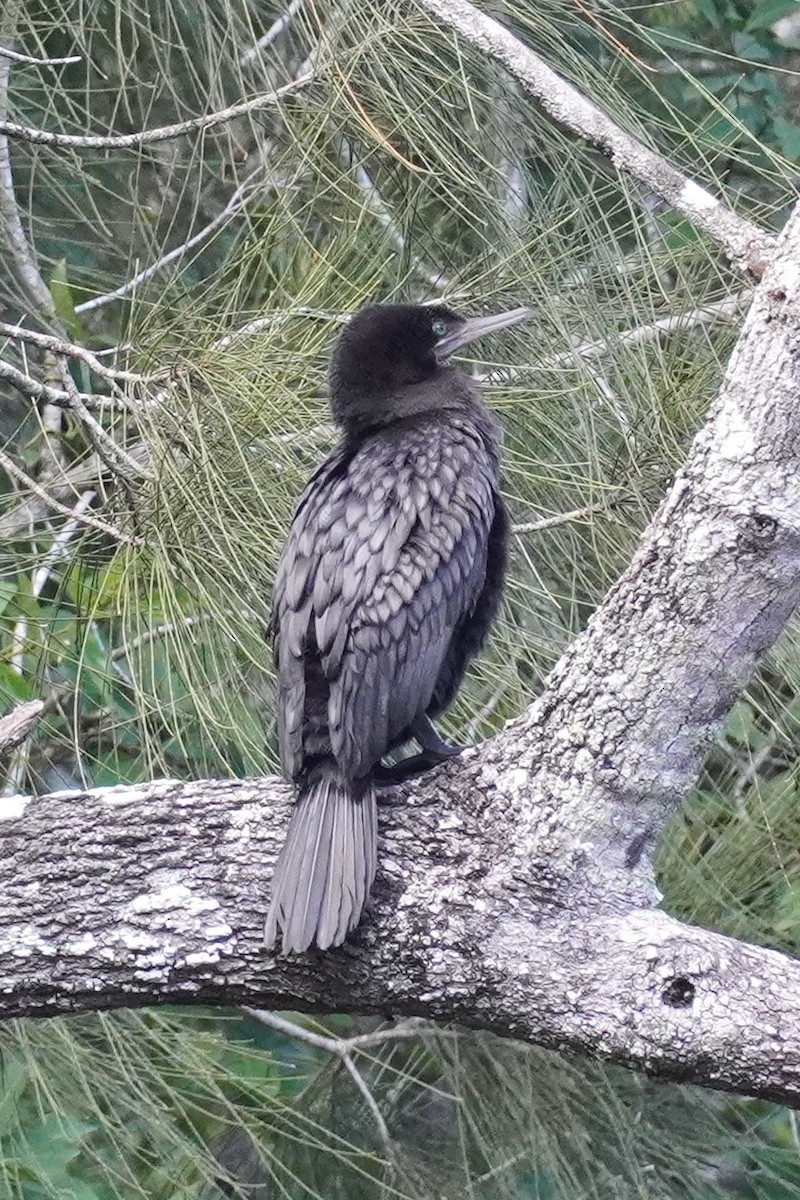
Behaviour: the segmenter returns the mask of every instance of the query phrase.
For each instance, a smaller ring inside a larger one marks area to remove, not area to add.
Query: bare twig
[[[506,663],[500,673],[500,680],[489,698],[474,715],[467,725],[466,735],[471,743],[478,737],[484,722],[493,715],[504,696],[509,684],[513,678],[515,671],[514,667]]]
[[[587,506],[530,522],[513,524],[511,530],[513,534],[518,535],[537,533],[566,524],[581,521],[594,515],[607,511],[609,505],[600,503]]]
[[[85,405],[72,378],[66,359],[60,355],[57,360],[64,389],[71,401],[70,412],[79,419],[93,448],[113,472],[127,479],[135,479],[139,478],[152,479],[153,476],[148,467],[130,455],[95,418]]]
[[[82,61],[82,56],[74,55],[62,57],[42,58],[19,52],[5,46],[0,45],[0,58],[5,58],[16,63],[40,66],[53,66],[73,64]]]
[[[293,1039],[326,1051],[338,1057],[349,1074],[362,1097],[372,1117],[381,1138],[388,1158],[391,1163],[394,1159],[394,1146],[387,1126],[373,1095],[353,1059],[353,1050],[365,1045],[365,1041],[342,1039],[318,1034],[266,1010],[245,1007],[242,1011],[247,1015],[260,1023]]]
[[[40,272],[23,226],[16,195],[8,139],[0,132],[0,230],[4,235],[10,263],[35,312],[44,319],[58,323],[54,302]],[[45,437],[44,443],[54,465],[63,466],[60,438],[62,420],[60,412],[44,395],[42,399],[41,422]],[[14,39],[19,12],[19,0],[9,0],[0,19],[0,41],[6,44]],[[12,59],[0,56],[0,123],[6,118],[8,107],[8,88]]]
[[[79,303],[75,307],[76,313],[92,311],[127,295],[170,264],[207,239],[236,215],[244,205],[252,182],[252,174],[234,191],[225,207],[214,219],[184,242],[170,251],[112,291]]]
[[[271,92],[262,94],[254,98],[205,115],[170,125],[128,134],[102,136],[98,135],[66,134],[25,126],[5,120],[0,120],[0,135],[21,139],[29,143],[62,148],[83,149],[121,149],[136,148],[157,143],[198,131],[205,131],[243,116],[271,107],[287,96],[296,93],[313,81],[316,72],[310,71]]]
[[[32,582],[32,593],[35,598],[39,596],[48,580],[57,561],[64,555],[67,545],[76,532],[82,519],[96,496],[96,492],[90,489],[82,493],[72,510],[69,519],[55,537],[50,548],[34,574]]]
[[[15,326],[3,326],[6,337],[12,329],[17,340],[33,340],[53,355],[64,386],[63,392],[47,383],[42,383],[7,363],[0,361],[0,376],[30,398],[44,403],[41,418],[47,444],[56,463],[62,465],[60,456],[61,408],[66,406],[76,411],[82,419],[96,448],[103,446],[108,450],[114,446],[114,462],[130,470],[132,465],[110,436],[86,411],[87,404],[95,405],[97,397],[81,395],[70,377],[64,357],[65,353],[82,358],[102,375],[109,371],[86,351],[72,345],[61,338],[50,338],[46,335],[22,334]],[[5,230],[13,265],[30,298],[35,312],[56,326],[60,325],[51,294],[44,281],[28,242],[17,205],[7,137],[0,131],[0,221]],[[0,118],[4,118],[7,110],[7,92],[10,62],[0,57]],[[0,33],[4,40],[14,31],[19,6],[15,1],[5,16]],[[44,344],[42,338],[51,343]]]
[[[687,331],[703,326],[721,318],[741,316],[745,313],[752,298],[752,293],[748,291],[735,294],[684,313],[674,314],[621,331],[607,338],[579,343],[571,349],[541,359],[531,365],[534,370],[546,370],[573,365],[576,358],[590,359],[599,357],[617,346],[628,346],[645,344],[659,339],[664,334]]]
[[[711,323],[716,320],[741,316],[746,312],[752,297],[751,291],[743,291],[683,313],[673,314],[620,331],[605,338],[577,343],[569,350],[559,352],[509,370],[497,370],[478,376],[481,381],[491,383],[504,382],[511,376],[517,376],[534,371],[544,371],[574,366],[576,360],[598,358],[617,347],[647,344],[671,333],[688,331]]]
[[[47,483],[47,499],[43,501],[30,493],[20,498],[16,504],[0,514],[0,540],[22,536],[30,524],[41,522],[51,510],[50,499],[60,500],[68,504],[74,504],[75,497],[87,489],[97,490],[103,488],[104,463],[98,454],[94,453],[80,460],[61,473],[53,476]],[[149,461],[149,447],[142,441],[132,444],[126,453],[145,464]]]
[[[38,497],[48,508],[65,516],[69,519],[75,518],[81,523],[111,537],[118,542],[140,548],[144,543],[142,539],[127,534],[101,519],[84,513],[76,517],[75,507],[71,508],[58,501],[17,465],[4,451],[0,450],[0,468],[24,487]]]
[[[354,147],[344,139],[341,144],[340,159],[346,170],[352,168],[355,181],[365,197],[366,206],[387,232],[398,251],[402,254],[407,253],[407,243],[405,237],[398,227],[386,203],[367,170],[357,158]],[[452,288],[452,282],[441,273],[425,265],[418,256],[411,254],[409,260],[414,269],[430,286],[438,291],[448,290]]]
[[[85,363],[93,373],[112,383],[127,382],[142,384],[158,378],[107,366],[100,361],[90,350],[61,338],[31,330],[23,326],[0,322],[0,337],[35,345],[54,354],[76,359]]]
[[[504,25],[465,0],[418,0],[419,4],[438,20],[490,58],[500,63],[553,118],[603,150],[615,165],[654,192],[715,241],[739,268],[759,278],[775,247],[775,238],[750,221],[738,215],[715,196],[633,135],[624,130],[576,88],[551,69],[540,56],[522,42]]]
[[[746,766],[742,770],[733,787],[733,798],[737,804],[741,802],[746,791],[757,779],[762,768],[774,751],[776,746],[776,738],[774,732],[772,737],[751,756]]]
[[[4,379],[30,399],[41,400],[60,408],[70,408],[73,404],[73,399],[66,390],[55,388],[50,385],[42,383],[4,361],[0,359],[0,379]],[[90,393],[76,393],[87,408],[100,409],[120,408],[125,409],[134,409],[140,405],[119,396],[106,396]]]
[[[12,60],[7,56],[0,56],[0,225],[7,240],[7,251],[21,282],[27,291],[36,311],[47,316],[56,316],[51,295],[43,280],[29,247],[27,237],[21,221],[15,193],[8,140],[5,134],[8,83]],[[15,31],[19,6],[17,0],[7,4],[0,23],[0,37],[5,41],[11,40]]]
[[[47,582],[57,561],[65,554],[67,545],[77,530],[95,496],[95,491],[87,491],[80,496],[72,511],[69,519],[55,537],[46,555],[34,572],[31,583],[32,597],[38,598]],[[25,774],[28,758],[25,736],[18,738],[2,791],[4,798],[16,794],[19,790]],[[11,640],[12,653],[11,660],[12,669],[19,675],[23,674],[25,648],[27,643],[28,623],[26,616],[20,616],[15,624]],[[45,707],[42,701],[35,701],[37,717],[43,713]],[[31,729],[35,721],[30,721]]]
[[[275,20],[269,28],[256,43],[241,55],[239,61],[240,66],[244,67],[259,57],[262,51],[274,42],[291,22],[302,6],[304,0],[292,0],[285,12]]]
[[[213,621],[219,624],[220,614],[199,613],[189,614],[179,619],[161,623],[146,630],[115,648],[111,654],[111,661],[116,662],[127,657],[144,646],[163,637],[167,637],[179,629],[189,629]],[[253,622],[259,620],[259,614],[249,608],[236,611],[225,614],[235,616],[242,620]]]
[[[277,327],[296,317],[302,316],[342,324],[346,324],[352,314],[314,308],[307,306],[297,306],[290,309],[265,315],[254,319],[238,329],[232,331],[212,343],[212,350],[224,350],[236,343],[267,329]]]
[[[144,646],[162,637],[167,637],[178,629],[189,629],[212,619],[212,614],[187,614],[186,616],[176,621],[165,622],[146,630],[115,648],[111,655],[111,661],[118,661],[123,658],[127,658],[132,653]]]

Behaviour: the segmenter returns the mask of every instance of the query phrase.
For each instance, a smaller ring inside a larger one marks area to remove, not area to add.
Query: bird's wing
[[[341,494],[336,487],[345,476],[350,455],[341,446],[326,458],[309,479],[298,503],[277,568],[273,592],[271,626],[274,638],[274,655],[278,678],[278,736],[282,768],[287,778],[296,778],[303,764],[306,716],[307,670],[313,663],[313,647],[309,647],[309,638],[313,633],[312,596],[315,578],[326,552],[332,554],[337,533],[332,538],[330,517],[333,503],[339,503]]]
[[[375,436],[346,461],[342,459],[317,475],[300,504],[283,557],[276,589],[283,767],[296,774],[306,746],[310,694],[308,648],[312,641],[327,685],[327,733],[333,753],[345,773],[359,778],[401,739],[413,719],[427,709],[454,630],[473,609],[484,585],[489,531],[493,519],[496,466],[481,437],[465,427],[427,424],[392,435],[389,431]]]

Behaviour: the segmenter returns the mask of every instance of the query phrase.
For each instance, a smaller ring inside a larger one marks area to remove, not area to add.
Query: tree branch
[[[16,51],[6,46],[0,45],[0,56],[16,63],[29,65],[44,66],[70,65],[82,61],[81,55],[74,55],[50,58],[44,57],[38,57]]]
[[[35,727],[44,708],[42,700],[33,700],[19,705],[9,713],[0,718],[0,754],[4,754],[20,745],[29,735]]]
[[[308,85],[315,77],[316,71],[308,71],[282,87],[220,110],[167,126],[127,134],[102,136],[98,135],[66,134],[26,126],[6,120],[0,120],[0,134],[35,144],[61,148],[84,149],[126,149],[142,147],[200,131],[205,131],[243,116],[274,106],[286,96],[293,94]]]
[[[65,516],[71,521],[75,520],[82,524],[105,534],[120,543],[138,547],[144,544],[140,537],[127,534],[102,519],[79,510],[79,505],[69,508],[50,494],[15,463],[4,451],[0,450],[0,469],[40,499],[46,507]]]
[[[261,57],[261,52],[274,42],[291,22],[303,4],[303,0],[291,0],[285,12],[275,19],[267,31],[259,38],[257,42],[240,56],[239,65],[243,67]]]
[[[558,75],[531,49],[522,42],[503,24],[479,10],[466,0],[418,0],[419,4],[443,24],[458,34],[490,58],[500,63],[557,122],[578,133],[607,154],[615,166],[643,184],[712,238],[739,268],[760,278],[774,246],[774,238],[756,225],[735,213],[703,187],[680,171],[666,159],[620,127],[576,88]]]
[[[697,776],[704,747],[761,655],[782,632],[800,596],[800,207],[786,224],[749,311],[711,415],[642,540],[631,565],[553,672],[539,701],[495,738],[411,785],[387,794],[380,816],[380,872],[367,917],[345,948],[295,957],[267,956],[261,943],[268,882],[288,817],[288,788],[276,780],[172,782],[7,800],[0,829],[0,1013],[40,1014],[165,1001],[423,1015],[593,1054],[668,1077],[800,1104],[800,961],[678,922],[659,911],[647,850]]]
[[[485,750],[439,772],[381,813],[381,872],[368,918],[345,949],[290,958],[266,956],[260,944],[268,881],[288,817],[288,790],[279,780],[166,782],[6,801],[0,833],[0,1013],[33,1015],[166,1002],[420,1015],[475,1026],[565,1049],[585,1051],[665,1076],[795,1103],[800,1099],[800,965],[777,953],[684,925],[656,911],[571,907],[568,896],[547,887],[547,869],[532,857],[521,874],[522,858],[536,847],[515,843],[501,795],[492,787]],[[474,785],[480,768],[486,794]]]
[[[29,399],[40,400],[59,408],[70,408],[73,404],[73,398],[67,391],[42,383],[4,361],[0,359],[0,379],[4,379]],[[119,396],[106,396],[89,393],[76,393],[87,408],[103,409],[108,408],[136,408],[137,404]]]
[[[22,536],[31,524],[44,520],[53,509],[53,501],[60,504],[59,512],[71,512],[70,502],[73,506],[77,498],[86,490],[102,490],[107,472],[104,462],[96,452],[49,478],[47,491],[43,495],[27,494],[5,512],[0,513],[0,540]],[[146,468],[149,461],[149,449],[144,442],[135,442],[125,452]]]
[[[251,174],[236,188],[222,211],[202,228],[181,244],[175,247],[113,290],[81,302],[74,307],[77,314],[95,310],[127,295],[173,262],[181,258],[189,251],[208,239],[212,234],[224,226],[243,209],[252,186],[253,175]]]
[[[156,380],[160,376],[154,375],[148,376],[108,366],[100,361],[90,350],[61,338],[29,329],[24,326],[0,322],[0,337],[33,345],[57,355],[80,360],[96,375],[112,383],[127,382],[142,384]]]

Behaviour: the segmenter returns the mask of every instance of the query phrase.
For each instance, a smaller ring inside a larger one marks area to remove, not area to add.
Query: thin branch
[[[343,139],[341,143],[340,160],[346,170],[352,168],[355,181],[365,197],[366,206],[388,233],[400,255],[408,253],[406,238],[397,225],[386,203],[367,170],[358,159],[351,143]],[[452,290],[452,282],[441,273],[425,265],[418,256],[409,253],[409,260],[414,269],[430,286],[438,291]]]
[[[50,66],[69,65],[82,61],[82,55],[74,55],[62,57],[42,58],[19,52],[5,46],[0,45],[0,57],[5,58],[17,63],[41,66]]]
[[[37,723],[44,709],[43,701],[37,699],[23,703],[14,708],[10,713],[0,718],[0,755],[15,748],[27,738]]]
[[[31,589],[33,597],[38,597],[49,579],[56,564],[64,555],[68,544],[78,529],[82,518],[89,508],[96,497],[96,491],[87,489],[80,497],[71,511],[70,518],[59,531],[55,537],[51,546],[33,576]]]
[[[537,533],[566,524],[585,520],[594,515],[608,512],[608,504],[598,503],[529,522],[513,524],[510,531],[514,534],[519,535]]]
[[[21,537],[29,526],[40,522],[46,518],[51,508],[49,501],[52,497],[67,504],[74,504],[75,497],[86,489],[103,490],[105,464],[96,452],[73,464],[63,471],[53,475],[47,482],[47,500],[43,502],[30,493],[18,499],[17,503],[4,512],[0,512],[0,540]],[[132,444],[126,453],[145,464],[149,461],[149,449],[144,442],[139,441]]]
[[[4,451],[0,450],[0,467],[12,478],[36,496],[50,509],[70,519],[76,518],[75,507],[71,508],[57,500],[17,465]],[[121,543],[136,547],[144,546],[143,539],[126,534],[100,518],[88,514],[83,512],[77,519],[80,523],[103,533]]]
[[[168,252],[152,264],[141,270],[129,280],[109,292],[82,302],[74,307],[77,314],[95,310],[127,295],[176,260],[207,239],[236,215],[244,206],[252,181],[252,174],[234,192],[223,210],[208,224],[181,244]]]
[[[775,247],[775,238],[755,224],[737,214],[711,193],[633,135],[624,130],[574,86],[562,78],[504,25],[465,0],[417,0],[420,6],[488,57],[500,63],[557,122],[576,132],[606,153],[616,167],[630,175],[660,197],[715,241],[739,268],[759,278]]]
[[[664,334],[688,331],[703,326],[721,318],[731,318],[742,316],[746,311],[752,299],[752,292],[746,291],[701,306],[688,312],[666,316],[651,322],[635,326],[603,339],[580,343],[569,350],[548,356],[532,364],[532,369],[547,370],[573,364],[575,358],[597,358],[618,346],[642,345],[657,340]]]
[[[261,52],[275,41],[294,18],[305,0],[292,0],[285,12],[277,18],[257,42],[240,56],[239,64],[242,68],[260,56]]]
[[[0,60],[0,225],[3,229],[7,240],[7,251],[15,269],[31,300],[35,311],[46,317],[56,317],[52,298],[30,250],[17,206],[8,140],[5,129],[8,106],[8,84],[11,67],[11,59],[4,55]],[[19,7],[18,0],[10,0],[0,21],[0,37],[6,42],[14,34]]]
[[[490,697],[474,714],[467,726],[466,735],[470,743],[476,739],[483,724],[496,710],[502,699],[515,673],[515,668],[505,663],[500,673],[500,680]]]
[[[264,330],[280,326],[299,316],[342,324],[347,324],[351,314],[300,305],[290,309],[256,318],[238,329],[234,330],[213,342],[211,348],[215,350],[224,350],[235,344]]]
[[[90,350],[61,338],[29,329],[23,326],[0,322],[0,337],[35,345],[56,355],[61,355],[81,361],[95,374],[111,383],[126,382],[143,384],[156,380],[158,376],[148,376],[108,366],[100,361]]]
[[[353,1043],[348,1040],[321,1035],[285,1019],[274,1013],[259,1009],[246,1007],[241,1010],[256,1021],[293,1039],[323,1050],[338,1057],[349,1074],[362,1097],[373,1119],[390,1162],[394,1160],[394,1147],[388,1128],[375,1099],[354,1061],[352,1055]]]
[[[314,80],[316,72],[310,71],[271,92],[262,94],[254,98],[205,115],[167,126],[128,134],[103,136],[97,135],[66,134],[25,126],[5,120],[0,120],[0,135],[20,139],[29,143],[60,148],[85,149],[121,149],[136,148],[170,140],[194,132],[205,131],[243,116],[274,106],[285,97],[301,90]]]
[[[162,637],[166,637],[179,629],[190,629],[197,625],[202,624],[212,619],[212,614],[189,614],[179,620],[165,622],[144,631],[130,640],[123,643],[112,651],[111,658],[113,663],[123,658],[127,658],[134,652],[142,647]]]
[[[387,1041],[398,1040],[418,1039],[425,1034],[430,1024],[424,1018],[410,1017],[394,1025],[367,1033],[353,1036],[347,1040],[348,1046],[353,1050],[366,1050],[371,1047],[383,1044]],[[457,1031],[444,1029],[437,1027],[435,1032],[438,1038],[458,1037]]]
[[[147,467],[128,453],[95,418],[84,403],[70,373],[67,361],[62,355],[56,360],[60,369],[63,386],[70,399],[70,412],[80,421],[93,448],[113,472],[128,480],[141,479],[154,479],[153,473]]]
[[[34,310],[38,315],[56,326],[60,325],[51,293],[45,283],[28,242],[17,203],[7,135],[0,133],[0,223],[5,229],[13,265],[30,297]],[[60,438],[62,420],[60,410],[64,402],[49,384],[40,383],[5,362],[0,361],[0,378],[4,378],[26,396],[43,402],[41,418],[47,446],[56,465],[63,467]],[[74,386],[61,356],[55,355],[55,361],[65,385],[64,397],[68,406],[84,414],[84,423],[90,425],[92,421],[85,412],[86,401],[93,403],[92,397],[83,398]],[[0,124],[6,116],[10,62],[7,58],[0,58]],[[9,40],[15,29],[19,8],[18,1],[14,0],[0,24],[0,39]],[[95,446],[114,441],[101,429],[99,433],[95,430],[90,435]]]
[[[617,332],[605,338],[576,343],[571,349],[543,357],[529,364],[522,364],[512,369],[497,370],[477,376],[482,382],[493,383],[504,382],[511,378],[537,371],[545,371],[574,366],[576,360],[598,358],[619,347],[641,345],[660,340],[662,336],[678,332],[684,332],[707,325],[719,319],[732,318],[745,315],[754,294],[748,290],[700,306],[696,309],[659,318],[652,322],[637,325]]]
[[[211,622],[220,623],[220,613],[202,613],[200,614],[189,614],[179,619],[162,623],[144,631],[118,646],[112,651],[111,662],[117,662],[123,658],[128,658],[131,654],[161,637],[167,637],[179,629],[189,629]],[[237,612],[224,614],[236,616],[242,620],[253,622],[259,619],[258,614],[248,609],[242,609]]]
[[[42,401],[60,408],[70,408],[73,404],[73,399],[66,390],[55,388],[50,385],[42,383],[4,361],[0,359],[0,379],[4,379],[28,398]],[[77,392],[78,397],[86,407],[100,410],[114,408],[134,411],[140,405],[136,402],[119,396],[105,396],[97,394]]]
[[[58,532],[40,565],[36,569],[31,580],[31,595],[38,599],[49,578],[55,565],[66,552],[68,544],[79,527],[80,522],[95,497],[95,491],[87,491],[80,497],[72,510],[70,518]],[[19,738],[2,789],[2,796],[7,797],[18,792],[25,775],[28,758],[28,750],[25,738]],[[23,676],[24,658],[28,633],[27,616],[21,616],[15,624],[11,639],[11,667],[18,675]],[[42,714],[45,706],[41,701],[37,701],[37,716]]]

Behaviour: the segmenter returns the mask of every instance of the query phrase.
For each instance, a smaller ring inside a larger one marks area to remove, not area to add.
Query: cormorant
[[[274,647],[279,689],[278,732],[283,773],[299,789],[287,836],[275,869],[264,943],[271,949],[281,933],[285,953],[339,945],[357,924],[376,873],[376,784],[414,774],[460,751],[442,741],[431,721],[452,702],[470,660],[483,644],[498,607],[506,565],[508,521],[499,492],[499,427],[468,375],[448,361],[451,355],[476,339],[527,319],[532,310],[520,308],[494,316],[463,318],[444,306],[377,304],[357,311],[338,339],[330,363],[330,403],[342,440],[313,474],[300,498],[278,567],[273,598]],[[421,753],[388,768],[380,760],[412,737],[421,745]]]

